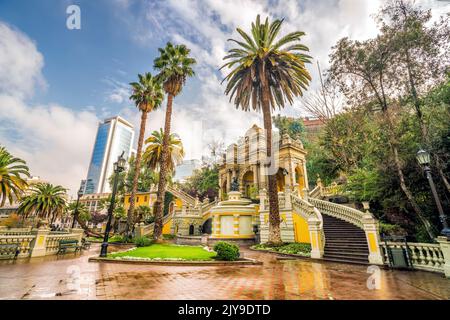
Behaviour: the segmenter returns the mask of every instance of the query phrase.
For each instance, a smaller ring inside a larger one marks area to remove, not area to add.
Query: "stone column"
[[[219,221],[220,216],[218,215],[213,215],[212,222],[212,236],[218,236],[220,233],[220,219]]]
[[[309,185],[307,171],[306,165],[306,161],[302,161],[303,169],[303,173],[304,177],[305,187],[308,192],[309,189]]]
[[[369,249],[369,263],[372,264],[383,265],[383,258],[381,252],[379,242],[380,244],[378,225],[378,223],[369,212],[366,212],[362,220],[363,224],[363,228],[365,232],[368,245]]]
[[[35,234],[35,238],[31,244],[30,247],[31,253],[31,257],[35,257],[44,256],[46,255],[46,248],[47,236],[49,235],[50,231],[49,229],[43,228],[38,228],[40,229],[36,229],[31,233]]]
[[[320,220],[313,216],[313,217],[308,218],[308,227],[310,235],[311,245],[311,258],[317,259],[321,259],[323,256],[323,250],[322,246],[323,240],[321,235]]]
[[[436,239],[440,246],[442,253],[444,257],[444,265],[443,267],[445,276],[450,279],[450,241],[447,237],[441,236],[440,236]]]
[[[237,236],[239,235],[239,214],[234,214],[233,217],[233,223],[234,235]]]
[[[225,192],[228,193],[230,191],[231,185],[231,181],[232,177],[231,173],[231,169],[228,169],[227,174],[227,183]]]

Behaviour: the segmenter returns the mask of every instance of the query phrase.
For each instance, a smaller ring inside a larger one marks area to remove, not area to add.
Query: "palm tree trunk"
[[[166,113],[165,117],[165,121],[163,143],[161,156],[159,165],[160,169],[158,186],[157,197],[156,201],[154,204],[154,215],[155,219],[153,236],[155,241],[160,242],[162,239],[163,217],[163,206],[164,196],[167,184],[168,164],[169,149],[168,151],[171,126],[171,117],[172,111],[173,95],[169,93],[168,96]]]
[[[277,189],[276,174],[271,174],[268,171],[268,185],[269,207],[269,234],[268,243],[278,244],[281,243],[280,221],[278,197]],[[260,71],[263,95],[262,98],[262,105],[264,128],[266,132],[266,148],[267,158],[271,163],[272,167],[275,163],[272,158],[272,123],[270,107],[269,89],[269,85],[262,67]]]
[[[127,219],[126,234],[128,237],[131,230],[134,220],[135,199],[137,190],[139,176],[141,164],[142,151],[142,147],[144,138],[146,124],[147,118],[147,112],[142,111],[139,136],[138,144],[135,162],[135,170],[133,180],[132,189],[130,197],[130,206],[128,212]]]

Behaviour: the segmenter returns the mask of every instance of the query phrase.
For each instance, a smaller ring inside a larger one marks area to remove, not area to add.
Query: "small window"
[[[146,195],[144,198],[144,202],[147,202],[148,198]]]
[[[140,196],[136,197],[136,202],[139,202],[139,197]]]

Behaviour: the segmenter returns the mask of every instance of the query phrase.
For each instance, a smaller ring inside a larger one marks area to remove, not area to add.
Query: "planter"
[[[180,266],[224,266],[247,265],[262,265],[263,263],[259,261],[253,259],[245,258],[234,261],[219,261],[215,260],[207,261],[196,261],[174,260],[134,260],[120,259],[108,258],[94,257],[90,257],[88,262],[113,263],[133,264],[140,265],[157,265]]]

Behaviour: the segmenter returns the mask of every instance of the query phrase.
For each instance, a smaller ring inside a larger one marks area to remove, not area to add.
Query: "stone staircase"
[[[326,214],[322,213],[324,234],[326,239],[323,259],[328,261],[359,264],[369,264],[368,258],[369,252],[365,232],[353,224]]]

